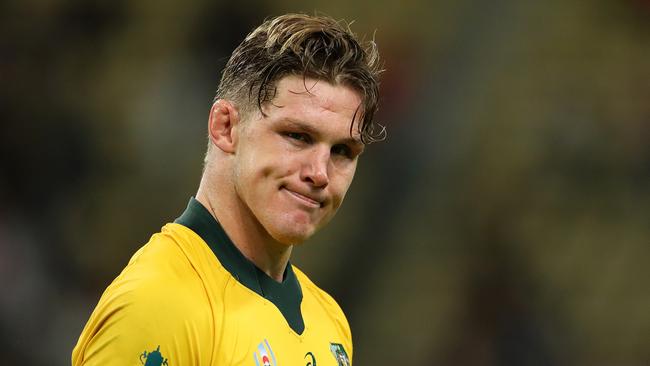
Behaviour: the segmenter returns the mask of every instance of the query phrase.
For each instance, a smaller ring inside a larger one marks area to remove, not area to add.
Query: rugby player
[[[196,194],[180,217],[152,236],[105,291],[85,327],[72,354],[72,365],[192,365],[351,366],[353,352],[350,328],[344,314],[336,302],[290,262],[292,248],[309,238],[336,214],[353,179],[358,160],[366,145],[382,138],[385,130],[373,122],[378,96],[379,58],[374,42],[361,43],[347,26],[325,16],[288,14],[265,21],[236,48],[226,66],[208,120],[208,145],[203,174]]]

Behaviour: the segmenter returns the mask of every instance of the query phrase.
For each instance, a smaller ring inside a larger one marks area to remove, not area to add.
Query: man
[[[270,19],[252,32],[235,50],[227,64],[208,121],[209,142],[203,174],[196,197],[191,199],[186,210],[174,223],[167,224],[142,247],[104,293],[82,333],[72,355],[72,365],[271,365],[350,366],[353,346],[348,322],[336,302],[289,262],[292,247],[305,241],[332,218],[343,200],[365,145],[382,137],[383,129],[376,129],[372,119],[377,107],[378,75],[378,54],[372,42],[364,50],[349,30],[327,17],[292,14]]]

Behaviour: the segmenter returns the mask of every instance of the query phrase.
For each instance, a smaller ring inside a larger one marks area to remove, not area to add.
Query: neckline
[[[290,262],[286,266],[282,282],[277,282],[257,267],[241,253],[215,218],[199,201],[191,197],[186,209],[181,216],[173,222],[185,226],[193,231],[207,243],[225,269],[240,283],[272,303],[277,307],[289,325],[297,334],[301,334],[305,327],[300,307],[303,297],[301,287]]]

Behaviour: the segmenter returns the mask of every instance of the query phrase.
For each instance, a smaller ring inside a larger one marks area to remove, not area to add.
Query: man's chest
[[[307,296],[303,301],[301,311],[305,326],[304,330],[299,334],[289,326],[288,322],[274,304],[261,297],[249,296],[242,296],[238,298],[233,297],[225,301],[216,328],[217,333],[215,337],[218,343],[213,359],[213,365],[262,366],[350,366],[350,341],[337,317],[342,315],[331,313]]]

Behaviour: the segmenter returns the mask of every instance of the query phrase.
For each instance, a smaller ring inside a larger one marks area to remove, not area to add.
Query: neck
[[[272,238],[246,206],[238,199],[236,193],[224,176],[217,174],[210,174],[210,167],[206,167],[197,193],[196,198],[216,219],[241,253],[257,267],[277,282],[281,282],[292,251],[292,246],[281,243]]]

